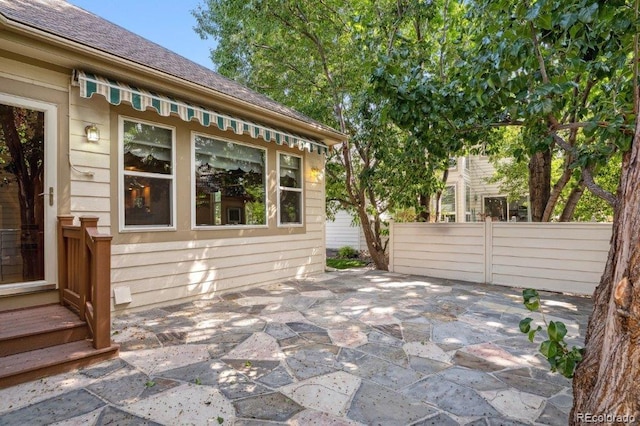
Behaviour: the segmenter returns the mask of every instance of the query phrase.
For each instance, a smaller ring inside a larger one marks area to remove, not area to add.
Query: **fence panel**
[[[391,225],[390,269],[395,272],[469,281],[581,294],[592,294],[604,269],[609,247],[612,228],[611,224],[589,223],[528,223],[488,222],[481,223],[404,223]]]

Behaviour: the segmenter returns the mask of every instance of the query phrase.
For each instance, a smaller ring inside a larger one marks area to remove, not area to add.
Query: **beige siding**
[[[112,298],[112,308],[115,314],[185,301],[202,298],[213,298],[225,293],[277,282],[288,279],[305,277],[323,272],[325,267],[324,236],[324,187],[322,183],[309,181],[311,167],[323,168],[323,157],[314,154],[306,156],[305,209],[306,230],[305,234],[169,242],[113,245],[112,250],[112,287],[128,286],[132,296],[132,303],[116,306]]]
[[[396,272],[464,280],[571,293],[591,294],[600,280],[606,262],[612,228],[610,224],[582,223],[506,223],[487,222],[475,224],[397,224],[392,226],[391,269]]]
[[[69,164],[63,165],[70,168],[70,213],[75,216],[89,215],[98,217],[101,232],[112,233],[111,222],[111,203],[110,199],[111,183],[110,160],[110,147],[112,139],[110,132],[110,105],[102,99],[97,98],[87,99],[80,98],[78,88],[73,87],[70,95],[69,120]],[[96,124],[100,131],[100,141],[96,143],[91,143],[86,140],[84,129],[88,124]],[[81,172],[89,172],[94,175],[89,175]],[[117,142],[117,137],[112,141]]]

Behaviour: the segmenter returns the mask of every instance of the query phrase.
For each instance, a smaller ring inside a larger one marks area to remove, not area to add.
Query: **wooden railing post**
[[[64,226],[73,226],[74,216],[62,215],[58,217],[57,235],[58,275],[58,282],[59,298],[60,304],[64,304],[64,292],[67,287],[68,289],[68,267],[67,248],[64,236],[63,229]]]
[[[91,263],[92,275],[91,280],[93,284],[92,289],[93,294],[92,299],[95,323],[94,328],[94,346],[97,350],[111,346],[110,314],[111,280],[110,266],[111,254],[111,236],[101,235],[97,235],[93,237],[94,243],[94,250]]]
[[[80,281],[78,291],[80,297],[79,310],[80,318],[84,320],[86,316],[86,304],[87,300],[91,300],[92,295],[90,293],[91,289],[89,264],[90,254],[87,245],[87,228],[97,228],[98,217],[84,216],[80,218],[81,231],[80,238],[80,256],[79,273]]]

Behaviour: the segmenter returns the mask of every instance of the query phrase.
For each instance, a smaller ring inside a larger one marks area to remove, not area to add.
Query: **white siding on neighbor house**
[[[339,210],[336,214],[334,220],[327,219],[326,234],[326,242],[327,248],[334,249],[338,249],[345,246],[351,247],[357,250],[361,250],[367,248],[361,226],[357,224],[354,225],[352,215],[343,210]]]
[[[305,215],[306,233],[300,234],[155,243],[113,245],[112,250],[112,288],[125,286],[130,288],[132,303],[116,306],[112,297],[112,309],[117,314],[124,311],[132,311],[175,303],[179,300],[208,299],[216,297],[223,293],[279,282],[288,279],[305,277],[324,272],[325,266],[324,233],[324,184],[305,179]],[[316,154],[311,154],[318,157],[311,160],[309,155],[305,159],[305,176],[309,176],[310,167],[322,168],[322,158]]]
[[[588,223],[504,223],[487,221],[483,223],[467,224],[431,224],[425,223],[393,224],[391,228],[390,270],[403,273],[537,289],[582,294],[591,294],[599,282],[605,266],[612,229],[611,224]]]

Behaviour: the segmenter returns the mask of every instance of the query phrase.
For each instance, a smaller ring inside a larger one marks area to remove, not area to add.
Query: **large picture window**
[[[174,129],[166,127],[122,118],[120,122],[122,135],[121,158],[123,182],[122,213],[124,229],[157,227],[162,228],[172,228],[175,224],[173,203],[174,195]]]
[[[286,225],[302,225],[302,203],[303,187],[302,158],[290,154],[278,153],[278,177],[279,187],[278,196],[279,224]]]
[[[202,227],[232,225],[240,225],[261,226],[266,224],[266,154],[265,150],[232,142],[215,139],[201,135],[194,135],[194,145],[195,169],[194,173],[195,183],[194,194],[195,226]]]

